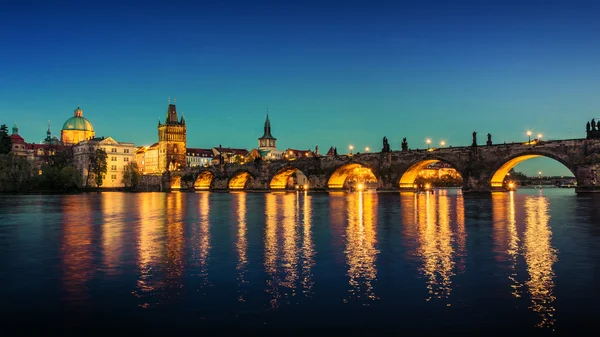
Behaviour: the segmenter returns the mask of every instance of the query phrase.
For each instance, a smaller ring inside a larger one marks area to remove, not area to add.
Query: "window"
[[[111,175],[111,179],[114,180],[116,179],[116,175]]]
[[[117,157],[113,156],[112,158],[111,156],[111,161],[117,161]]]
[[[124,160],[125,162],[129,162],[129,158],[127,157],[125,157]]]
[[[116,169],[117,171],[117,166],[115,165],[111,165],[111,170],[115,171]]]
[[[111,148],[111,152],[114,152],[112,153],[117,152],[117,149],[115,148]]]
[[[124,149],[124,153],[129,153],[129,149]]]

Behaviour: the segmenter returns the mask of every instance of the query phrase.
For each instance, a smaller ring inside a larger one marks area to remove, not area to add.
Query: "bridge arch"
[[[490,185],[492,189],[504,188],[504,181],[509,171],[521,163],[530,159],[542,157],[553,159],[565,166],[577,178],[576,171],[571,164],[572,163],[567,162],[558,156],[552,153],[537,151],[532,152],[520,153],[509,157],[505,159],[494,168],[491,173]]]
[[[360,183],[376,183],[378,182],[377,178],[373,172],[371,168],[366,165],[359,163],[351,163],[340,166],[330,175],[327,185],[329,189],[341,189],[346,187],[348,183],[356,181]]]
[[[210,171],[206,170],[199,172],[194,182],[194,189],[197,190],[210,190],[212,187],[213,178],[216,176]]]
[[[411,189],[409,190],[416,189],[415,183],[421,171],[431,165],[440,162],[447,164],[455,170],[462,179],[462,175],[457,166],[450,162],[441,158],[428,158],[414,163],[405,170],[401,175],[398,185],[401,190]]]
[[[170,178],[170,188],[173,189],[181,189],[181,176],[175,175]]]
[[[301,186],[303,190],[309,188],[308,184],[308,180],[305,174],[299,168],[292,166],[284,166],[283,168],[279,169],[275,175],[270,179],[269,187],[274,190],[279,190],[288,188],[288,180],[296,174],[295,180],[295,184]]]
[[[246,185],[250,179],[255,179],[254,175],[249,172],[245,170],[239,170],[232,175],[229,180],[228,185],[229,190],[242,190],[246,188]]]

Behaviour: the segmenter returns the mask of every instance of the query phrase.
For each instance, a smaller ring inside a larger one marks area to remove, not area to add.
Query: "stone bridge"
[[[342,189],[349,175],[359,167],[371,172],[377,183],[378,190],[388,190],[411,191],[415,189],[414,183],[420,170],[435,162],[444,162],[452,167],[463,177],[463,192],[486,192],[506,190],[503,184],[506,174],[519,163],[535,157],[548,157],[560,162],[572,172],[577,181],[576,192],[595,192],[600,190],[597,186],[600,182],[600,139],[574,139],[566,140],[460,147],[395,151],[326,157],[314,157],[291,160],[261,161],[244,164],[226,164],[203,168],[189,168],[184,171],[165,173],[164,188],[196,190],[268,190],[285,188],[289,177],[299,169],[308,179],[308,188],[312,190],[323,190]]]

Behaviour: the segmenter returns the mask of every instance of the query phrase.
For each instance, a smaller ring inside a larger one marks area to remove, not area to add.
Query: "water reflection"
[[[199,281],[201,287],[209,285],[208,276],[208,272],[211,244],[211,236],[210,229],[211,225],[210,220],[210,193],[206,192],[196,193],[198,197],[198,204],[193,213],[197,216],[198,223],[191,226],[191,236],[188,242],[192,253],[192,257],[190,262],[191,274],[194,278],[194,279]],[[245,207],[245,200],[243,203],[243,207]],[[234,194],[238,196],[242,194]]]
[[[236,267],[237,272],[238,292],[239,292],[238,301],[245,302],[244,294],[246,290],[244,285],[248,282],[245,279],[245,275],[248,263],[247,252],[248,245],[247,242],[247,233],[246,210],[246,193],[235,193],[233,198],[234,198],[237,210],[237,234],[236,249],[238,260]]]
[[[554,287],[554,275],[553,265],[557,260],[556,251],[551,245],[550,241],[552,234],[548,225],[549,219],[548,208],[548,200],[544,197],[528,197],[525,201],[526,223],[526,229],[524,237],[524,253],[529,279],[526,283],[528,287],[531,299],[531,304],[530,308],[540,316],[540,322],[536,325],[539,327],[548,327],[553,326],[555,322],[554,315],[554,302],[556,298],[553,293]]]
[[[160,212],[164,204],[162,201],[166,195],[161,193],[145,193],[137,194],[136,206],[139,211],[139,228],[138,249],[138,262],[139,276],[137,282],[137,288],[134,292],[134,296],[142,299],[142,303],[139,304],[140,307],[147,308],[151,306],[151,302],[155,303],[159,301],[153,294],[165,287],[165,282],[159,273],[162,257],[162,249],[164,242],[164,236],[163,232],[164,224],[164,220]]]
[[[180,281],[184,271],[183,252],[184,254],[183,223],[182,218],[185,214],[185,210],[184,208],[186,204],[182,202],[182,193],[176,192],[178,193],[169,193],[167,197],[166,214],[167,235],[166,250],[167,263],[166,266],[166,274],[170,287],[175,288],[181,288],[181,283]]]
[[[305,193],[295,192],[297,193],[268,193],[265,198],[265,211],[266,223],[264,240],[265,248],[265,270],[268,276],[266,283],[267,287],[266,292],[271,295],[270,308],[280,307],[283,298],[288,302],[297,295],[297,288],[301,287],[303,293],[307,296],[311,296],[313,287],[312,274],[312,268],[314,264],[314,246],[312,240],[311,220],[312,216],[310,197]]]
[[[346,263],[348,267],[347,274],[351,288],[349,292],[349,298],[344,301],[347,301],[354,298],[358,299],[363,298],[371,300],[377,299],[374,290],[373,283],[377,278],[376,257],[379,252],[376,247],[377,241],[376,234],[377,198],[377,194],[359,192],[347,194],[347,203],[348,225],[346,228],[346,247],[345,251],[346,259]]]
[[[415,255],[421,260],[422,266],[418,269],[426,279],[428,294],[426,300],[439,299],[448,299],[452,291],[452,278],[457,272],[464,272],[466,251],[466,234],[464,220],[464,203],[461,194],[450,197],[446,190],[438,190],[436,194],[415,194],[412,198],[415,206],[404,209],[404,212],[415,213],[416,223],[416,244]],[[450,204],[453,199],[456,203],[455,208]],[[408,214],[403,218],[409,218]]]
[[[118,193],[102,198],[102,213],[104,221],[102,228],[102,241],[103,263],[107,274],[112,275],[117,274],[117,269],[120,265],[123,252],[123,234],[124,228],[123,224],[124,206],[125,205],[124,198],[125,194]]]
[[[62,200],[62,232],[61,255],[62,261],[63,283],[65,294],[65,300],[73,304],[83,304],[89,297],[87,290],[86,282],[93,276],[93,270],[92,239],[94,235],[91,214],[93,213],[91,207],[92,203],[87,200],[91,196],[86,195],[82,196],[65,196]]]
[[[493,194],[494,222],[495,232],[494,237],[496,250],[501,260],[505,257],[509,264],[509,277],[512,289],[511,294],[518,299],[523,295],[522,289],[526,285],[531,303],[529,308],[540,316],[536,326],[542,328],[552,327],[555,323],[554,314],[555,310],[554,305],[556,298],[554,294],[554,274],[553,265],[557,260],[557,250],[551,246],[552,233],[549,227],[549,203],[546,197],[541,196],[522,196],[511,193]],[[520,281],[518,265],[521,257],[524,258],[527,271],[528,279],[524,282]],[[523,205],[518,207],[515,198],[520,198]],[[524,214],[517,212],[524,210]]]

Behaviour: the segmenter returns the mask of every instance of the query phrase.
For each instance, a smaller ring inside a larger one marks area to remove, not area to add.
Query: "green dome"
[[[94,131],[92,124],[85,118],[80,116],[76,116],[69,118],[64,124],[62,130],[77,130],[90,131]]]

